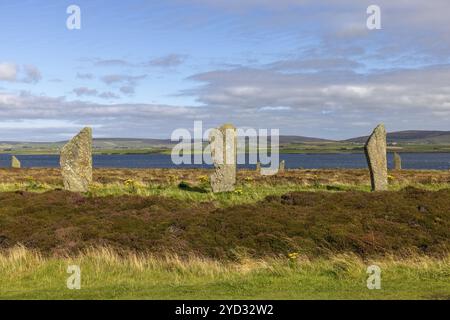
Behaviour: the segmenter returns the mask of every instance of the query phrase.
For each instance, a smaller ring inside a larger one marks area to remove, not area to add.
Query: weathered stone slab
[[[87,127],[82,130],[62,148],[60,156],[60,163],[64,186],[65,190],[76,192],[84,192],[88,191],[90,183],[92,182],[92,129]]]
[[[14,168],[21,168],[21,162],[13,155],[11,159],[11,167]]]
[[[215,169],[214,173],[210,177],[211,186],[214,193],[234,191],[236,180],[237,145],[237,141],[236,128],[230,124],[225,124],[219,128],[211,130],[209,137],[211,150],[211,154]]]
[[[365,152],[370,172],[371,183],[372,187],[372,191],[380,191],[388,189],[388,176],[387,169],[386,146],[386,131],[384,126],[385,125],[381,124],[376,127],[371,135],[367,141],[365,147]]]
[[[401,170],[402,168],[402,162],[401,157],[398,153],[394,153],[394,169],[397,170]]]
[[[282,160],[279,165],[279,173],[283,173],[285,170],[285,162],[286,161]]]

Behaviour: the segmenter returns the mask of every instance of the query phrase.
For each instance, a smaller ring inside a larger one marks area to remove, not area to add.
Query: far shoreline
[[[171,150],[144,150],[132,150],[128,151],[122,150],[93,150],[93,155],[171,155]],[[331,149],[321,150],[280,150],[278,154],[303,154],[307,155],[324,154],[363,154],[365,150],[329,150]],[[429,149],[423,148],[413,149],[415,148],[407,149],[387,149],[387,153],[397,153],[401,154],[410,153],[450,153],[450,146],[446,146],[439,149]],[[26,151],[12,150],[4,151],[6,150],[0,151],[0,155],[24,155],[28,156],[41,155],[59,155],[59,151],[52,150],[32,151],[28,150]],[[244,154],[253,154],[254,152],[251,153],[247,152]],[[196,153],[190,153],[193,155]]]

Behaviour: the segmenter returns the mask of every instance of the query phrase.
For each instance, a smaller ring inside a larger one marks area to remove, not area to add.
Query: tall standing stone
[[[14,168],[21,168],[21,164],[19,160],[13,155],[11,159],[11,167]]]
[[[237,147],[237,143],[236,128],[230,124],[225,124],[219,128],[211,130],[209,138],[211,149],[211,154],[215,169],[214,173],[210,176],[211,186],[214,193],[234,191],[236,180],[236,169]]]
[[[394,169],[397,170],[401,170],[402,168],[402,162],[401,157],[398,153],[394,153]]]
[[[388,176],[387,169],[386,146],[386,131],[384,126],[385,125],[381,124],[376,127],[371,135],[367,141],[365,145],[365,152],[370,172],[372,191],[380,191],[388,189]]]
[[[92,181],[92,129],[87,127],[82,130],[62,148],[60,156],[60,163],[64,186],[65,190],[76,192],[85,192],[89,190],[89,185]]]
[[[283,173],[285,170],[285,162],[286,161],[282,160],[279,165],[279,173]]]

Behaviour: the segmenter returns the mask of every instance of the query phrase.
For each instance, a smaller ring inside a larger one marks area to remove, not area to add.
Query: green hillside
[[[403,131],[388,133],[387,138],[388,143],[398,143],[421,144],[450,144],[450,131],[429,131],[412,130],[408,131]],[[368,136],[364,136],[345,140],[347,142],[363,143],[367,140]]]
[[[408,152],[450,152],[450,131],[426,131],[413,130],[409,131],[404,131],[388,133],[387,138],[389,151]],[[311,137],[295,136],[280,136],[279,140],[281,153],[332,153],[355,152],[363,152],[364,144],[368,138],[367,136],[354,138],[340,141],[329,140]],[[93,142],[94,153],[103,154],[169,153],[172,148],[177,142],[173,142],[168,139],[147,139],[125,138],[96,138]],[[0,143],[0,153],[27,154],[57,154],[66,141],[54,142],[12,142],[6,141]]]

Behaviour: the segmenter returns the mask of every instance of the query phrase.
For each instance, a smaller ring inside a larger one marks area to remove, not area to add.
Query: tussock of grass
[[[237,186],[235,192],[223,193],[215,194],[210,191],[209,187],[201,186],[191,187],[193,186],[183,187],[176,185],[168,185],[138,184],[131,188],[122,184],[115,183],[102,185],[97,184],[92,186],[88,195],[92,197],[118,196],[123,195],[129,195],[129,194],[148,197],[149,196],[160,196],[178,200],[189,203],[202,202],[213,202],[222,207],[227,207],[240,204],[245,204],[254,203],[262,200],[269,195],[281,195],[288,192],[298,191],[319,190],[321,189],[289,183],[279,185],[246,183]]]
[[[286,257],[255,259],[243,257],[237,262],[226,262],[192,256],[182,258],[176,255],[168,255],[164,257],[128,252],[117,252],[110,248],[90,248],[75,256],[43,258],[38,252],[19,247],[3,251],[0,255],[0,298],[27,298],[52,299],[59,298],[92,299],[98,298],[115,299],[143,298],[152,299],[309,299],[318,298],[351,299],[444,299],[450,297],[450,255],[439,259],[422,256],[414,256],[400,259],[392,256],[377,260],[363,260],[353,254],[341,254],[326,258],[313,259],[300,255],[294,260]],[[373,264],[378,265],[382,271],[382,290],[368,290],[366,286],[367,274],[367,267]],[[70,290],[66,288],[67,266],[76,264],[81,267],[81,290]]]
[[[222,194],[213,194],[209,186],[209,176],[212,170],[198,169],[193,170],[185,169],[94,169],[94,182],[86,195],[92,197],[99,197],[129,195],[135,195],[144,197],[155,196],[160,196],[182,201],[188,204],[207,202],[211,202],[220,207],[228,207],[243,204],[255,203],[270,195],[278,196],[289,192],[302,191],[327,191],[331,192],[350,191],[370,191],[369,175],[367,170],[356,169],[348,170],[344,169],[336,170],[331,169],[321,170],[287,170],[281,174],[273,176],[260,176],[257,172],[250,170],[238,170],[237,187],[235,192]],[[59,170],[55,169],[26,169],[16,170],[0,169],[0,192],[10,192],[23,191],[40,193],[52,190],[62,189],[62,182]],[[431,170],[423,171],[417,170],[390,171],[390,191],[398,191],[408,186],[431,191],[450,189],[450,172]]]
[[[35,192],[40,193],[57,189],[61,189],[60,188],[59,186],[50,185],[45,183],[41,183],[36,181],[30,181],[32,182],[28,182],[24,183],[23,182],[13,183],[0,183],[0,192],[13,192],[20,191]]]
[[[91,197],[100,197],[130,195],[135,195],[144,197],[155,196],[161,196],[183,201],[187,203],[204,202],[214,202],[217,206],[226,207],[242,204],[248,204],[263,200],[266,197],[270,195],[281,195],[288,192],[301,191],[328,191],[332,192],[337,191],[370,191],[370,185],[357,186],[340,184],[330,185],[301,185],[289,182],[277,185],[266,183],[261,183],[257,184],[249,182],[237,185],[235,192],[224,193],[216,194],[212,193],[209,187],[204,185],[183,187],[183,185],[167,184],[163,185],[150,183],[146,184],[130,180],[128,180],[123,183],[109,183],[105,184],[97,183],[92,184],[89,191],[85,195]],[[48,191],[61,189],[61,186],[42,184],[31,185],[24,183],[0,183],[0,192],[12,192],[23,191],[40,193]]]
[[[309,184],[299,184],[284,181],[279,184],[267,183],[243,182],[237,185],[235,192],[215,194],[211,192],[210,187],[204,183],[197,185],[188,184],[183,182],[179,184],[164,184],[144,183],[128,179],[122,183],[117,182],[113,183],[93,183],[89,191],[85,195],[91,197],[100,197],[130,195],[135,195],[143,197],[156,196],[166,197],[186,202],[186,203],[213,202],[218,206],[222,207],[226,207],[243,204],[249,204],[258,202],[270,195],[278,196],[290,192],[306,192],[325,191],[332,192],[359,191],[370,192],[370,186],[366,184],[364,185],[355,185],[338,183],[332,184],[321,184],[317,183]],[[53,190],[60,190],[61,186],[35,182],[29,182],[25,183],[0,183],[0,192],[12,192],[23,191],[41,193]],[[426,184],[422,184],[416,183],[408,186],[423,190],[434,191],[446,189],[450,189],[450,183]],[[403,184],[390,184],[389,191],[398,191],[403,189],[407,186]]]

